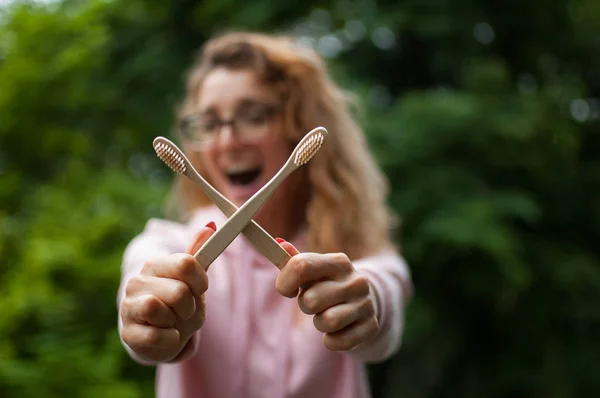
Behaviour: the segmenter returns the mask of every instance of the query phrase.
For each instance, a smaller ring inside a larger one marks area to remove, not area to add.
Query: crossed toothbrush
[[[252,219],[257,212],[280,184],[294,171],[309,161],[322,146],[327,136],[327,130],[322,127],[317,127],[306,134],[296,147],[286,162],[274,177],[240,207],[239,209],[203,178],[194,167],[182,151],[172,142],[164,137],[156,137],[153,142],[153,146],[159,158],[173,170],[189,178],[200,186],[205,193],[228,218],[226,222],[204,244],[194,255],[203,268],[207,270],[211,263],[220,255],[239,233],[243,233],[259,252],[281,270],[291,257],[263,228]]]

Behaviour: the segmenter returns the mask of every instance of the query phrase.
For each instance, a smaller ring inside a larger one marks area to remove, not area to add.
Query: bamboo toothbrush
[[[285,164],[272,179],[239,208],[223,225],[216,233],[212,235],[198,251],[194,255],[204,269],[207,270],[211,263],[216,259],[244,228],[280,184],[294,171],[309,161],[322,146],[327,136],[327,130],[322,127],[317,127],[306,134],[296,147]]]
[[[184,153],[172,142],[164,137],[156,137],[153,142],[153,146],[159,158],[170,168],[174,171],[184,175],[199,185],[205,193],[228,218],[232,215],[239,209],[204,179],[193,166]],[[252,220],[245,227],[242,232],[259,252],[280,269],[282,269],[291,257],[288,252],[283,249],[259,224]]]

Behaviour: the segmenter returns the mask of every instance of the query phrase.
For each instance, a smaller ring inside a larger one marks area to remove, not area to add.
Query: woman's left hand
[[[305,253],[300,254],[291,243],[283,241],[282,246],[293,256],[279,274],[276,283],[276,287],[280,294],[290,298],[294,297],[300,292],[298,299],[300,309],[306,314],[314,315],[313,320],[316,329],[324,333],[323,340],[324,345],[330,350],[341,351],[349,350],[367,341],[376,335],[379,330],[379,326],[373,301],[370,295],[370,287],[366,277],[356,270],[347,256],[343,253],[329,254]]]

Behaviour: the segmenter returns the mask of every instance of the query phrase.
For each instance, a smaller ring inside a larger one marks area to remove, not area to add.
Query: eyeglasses
[[[192,115],[182,120],[179,126],[182,136],[186,139],[193,145],[201,149],[211,145],[215,142],[222,127],[229,125],[237,138],[245,143],[251,143],[256,142],[263,138],[268,131],[275,116],[281,109],[277,106],[264,103],[252,103],[242,107],[230,120],[221,120],[215,116],[207,115]]]

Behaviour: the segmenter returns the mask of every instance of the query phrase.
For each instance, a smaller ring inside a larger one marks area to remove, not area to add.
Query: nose
[[[233,132],[233,127],[231,123],[226,124],[222,125],[218,137],[218,144],[221,149],[226,149],[230,147],[235,146],[238,142],[237,138],[234,131]]]

